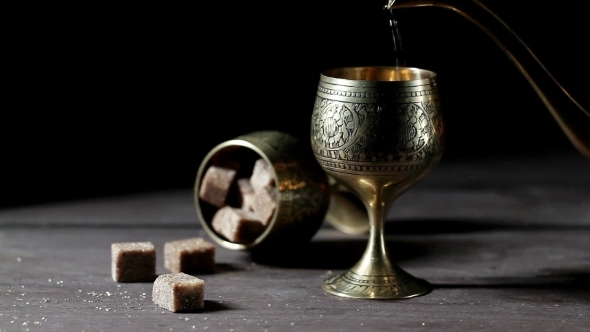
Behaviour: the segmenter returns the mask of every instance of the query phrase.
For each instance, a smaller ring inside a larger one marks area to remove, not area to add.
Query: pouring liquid
[[[393,14],[393,8],[386,6],[383,8],[386,17],[389,23],[390,28],[393,42],[393,51],[395,71],[395,80],[400,82],[401,78],[399,68],[400,67],[406,67],[406,62],[405,55],[403,51],[401,40],[401,35],[398,26],[398,22],[395,18]]]

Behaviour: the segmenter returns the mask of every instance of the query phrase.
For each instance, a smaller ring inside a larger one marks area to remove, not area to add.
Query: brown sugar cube
[[[215,245],[202,238],[198,237],[166,242],[164,245],[164,267],[173,273],[182,272],[189,274],[204,273],[209,273],[214,271],[215,261]]]
[[[252,186],[249,179],[245,178],[241,178],[243,179],[238,179],[237,183],[238,189],[238,203],[242,209],[247,210],[253,210],[253,205],[256,199],[256,195]]]
[[[111,244],[112,267],[112,278],[117,282],[151,282],[155,280],[156,253],[154,245],[150,242],[126,242],[124,243],[115,243]]]
[[[215,231],[226,238],[229,242],[240,243],[249,242],[253,240],[264,231],[264,227],[258,217],[254,212],[228,206],[225,206],[217,211],[213,217],[211,225]]]
[[[275,181],[275,173],[272,165],[267,162],[263,159],[259,159],[255,162],[252,174],[250,178],[250,182],[252,186],[256,192],[266,189],[267,190],[276,186]]]
[[[271,220],[276,209],[277,204],[275,199],[276,195],[275,191],[271,189],[269,190],[263,190],[256,192],[256,197],[253,206],[253,210],[256,214],[264,226],[267,226]]]
[[[217,166],[211,165],[207,170],[202,180],[199,190],[199,198],[219,208],[225,205],[228,194],[237,174],[237,170],[236,167]]]
[[[173,312],[180,312],[195,311],[204,308],[204,296],[205,284],[203,280],[180,271],[179,273],[163,274],[158,276],[154,282],[152,290],[152,299],[155,304],[163,308]]]

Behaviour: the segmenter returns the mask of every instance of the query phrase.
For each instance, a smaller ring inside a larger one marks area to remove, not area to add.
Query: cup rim
[[[394,66],[350,66],[348,67],[336,67],[323,70],[320,75],[321,81],[329,83],[344,84],[348,83],[357,86],[381,86],[385,84],[397,86],[419,85],[430,84],[437,79],[437,73],[433,71],[416,67]],[[372,78],[364,79],[359,76],[372,76],[377,71],[388,72],[389,79]],[[399,72],[404,76],[412,77],[408,79],[391,79],[391,75],[395,72]]]

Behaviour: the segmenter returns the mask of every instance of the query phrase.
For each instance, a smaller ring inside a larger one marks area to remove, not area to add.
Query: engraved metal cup
[[[194,188],[194,200],[198,219],[210,238],[225,248],[236,250],[263,250],[307,244],[319,229],[323,222],[330,202],[330,189],[327,175],[317,163],[307,141],[304,142],[286,133],[278,131],[258,131],[243,135],[221,143],[214,147],[203,159],[198,170]],[[273,166],[277,190],[275,211],[264,232],[250,242],[240,243],[231,242],[214,230],[211,224],[213,216],[217,209],[199,198],[199,191],[203,177],[209,166],[229,162],[236,162],[240,164],[239,177],[247,177],[251,175],[254,163],[260,157]]]
[[[369,236],[366,250],[356,265],[349,270],[324,281],[323,288],[329,293],[343,297],[377,299],[402,299],[424,294],[432,290],[429,283],[408,273],[392,262],[388,253],[384,235],[385,217],[394,200],[426,176],[440,160],[444,149],[444,128],[435,73],[424,69],[404,67],[351,67],[326,70],[321,73],[311,123],[311,135],[312,149],[317,160],[329,176],[358,196],[368,212],[369,225]]]

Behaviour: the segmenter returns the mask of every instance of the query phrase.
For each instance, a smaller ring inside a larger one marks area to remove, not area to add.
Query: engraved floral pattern
[[[321,156],[344,161],[387,163],[401,161],[419,161],[437,153],[442,147],[436,135],[443,123],[438,111],[438,100],[429,100],[418,102],[399,103],[393,106],[364,103],[343,102],[317,97],[312,118],[312,146],[315,153]],[[397,127],[390,127],[391,122],[398,123]]]
[[[349,104],[336,102],[325,99],[318,99],[316,102],[317,110],[314,121],[314,129],[319,139],[318,143],[327,149],[339,149],[348,147],[350,139],[355,136],[359,126],[359,117],[364,117],[364,110],[354,110],[354,104]]]

